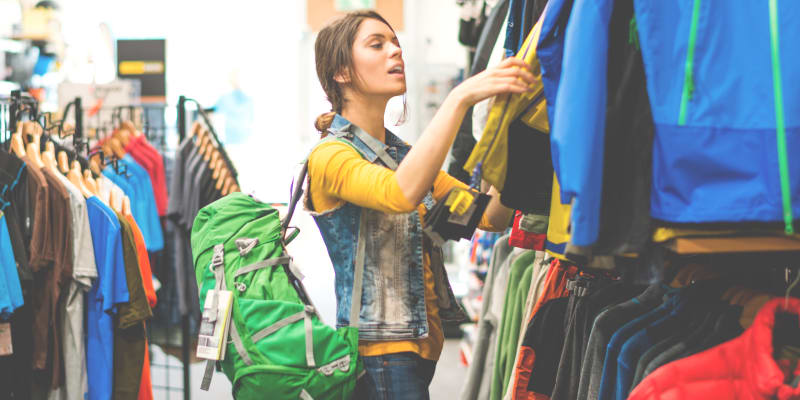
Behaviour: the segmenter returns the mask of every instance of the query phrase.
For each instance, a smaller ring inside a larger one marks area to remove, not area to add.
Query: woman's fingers
[[[523,93],[527,91],[531,90],[528,85],[514,77],[503,77],[501,78],[497,78],[494,82],[493,87],[495,94],[500,93],[508,92],[519,93]]]
[[[499,69],[495,71],[496,76],[501,76],[505,77],[509,76],[522,79],[524,81],[528,84],[533,84],[536,79],[534,75],[527,69],[512,67],[508,68]]]

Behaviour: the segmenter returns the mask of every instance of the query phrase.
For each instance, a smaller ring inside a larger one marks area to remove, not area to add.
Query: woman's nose
[[[391,42],[390,49],[390,57],[394,57],[397,56],[401,57],[402,55],[402,49],[399,45],[392,43]]]

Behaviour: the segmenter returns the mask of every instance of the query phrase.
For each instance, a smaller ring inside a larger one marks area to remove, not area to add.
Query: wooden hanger
[[[109,142],[110,148],[113,153],[116,157],[116,158],[120,160],[124,158],[126,153],[123,147],[122,142],[118,139],[113,137],[107,142]]]
[[[69,163],[68,156],[66,152],[62,150],[62,151],[58,152],[57,156],[58,166],[59,170],[65,175],[69,172]]]
[[[25,149],[25,145],[23,137],[23,123],[21,122],[17,124],[17,128],[16,132],[12,134],[10,141],[10,147],[12,151],[19,158],[23,158],[26,154]]]
[[[712,267],[707,265],[691,263],[685,266],[680,269],[670,284],[671,287],[676,288],[687,287],[697,281],[705,281],[715,279],[722,276],[718,269]]]
[[[99,192],[98,185],[95,179],[94,179],[90,170],[86,170],[82,172],[84,178],[83,180],[86,187],[92,194],[99,197]]]
[[[189,136],[195,136],[199,134],[202,128],[202,126],[199,121],[195,121],[192,125],[191,129],[189,133]]]
[[[131,210],[129,197],[127,195],[123,197],[122,202],[122,208],[121,213],[126,216],[132,215]]]
[[[116,212],[121,213],[121,204],[118,205],[119,201],[114,194],[113,186],[108,192],[108,197],[100,197],[100,199]],[[99,187],[103,178],[98,177],[96,181],[98,184],[98,191],[101,195],[103,194]]]
[[[228,177],[229,171],[227,167],[223,166],[218,177],[216,179],[215,189],[220,190],[223,188],[225,181],[226,178]]]
[[[127,146],[131,139],[131,131],[124,126],[115,131],[113,135],[114,139],[119,141],[123,148]]]
[[[89,169],[97,175],[100,176],[102,175],[100,164],[101,163],[99,154],[95,154],[90,158],[89,163]]]
[[[230,189],[233,183],[233,178],[230,176],[228,176],[225,181],[222,191],[223,196],[227,196],[230,192],[231,194]]]
[[[222,159],[221,159],[218,151],[216,151],[212,154],[212,158],[210,164],[213,171],[212,175],[212,179],[217,179],[219,176],[221,172],[222,164]]]
[[[203,156],[204,159],[207,163],[210,162],[213,152],[216,148],[213,144],[210,138],[207,142]]]
[[[132,121],[123,121],[121,125],[122,125],[122,128],[127,129],[128,132],[134,136],[139,137],[137,136],[142,136],[143,134],[135,125]]]
[[[240,188],[238,184],[239,183],[234,183],[231,188],[230,191],[231,193],[240,192]]]
[[[22,130],[22,136],[23,140],[26,144],[26,150],[25,152],[35,167],[42,169],[44,166],[41,156],[40,148],[36,140],[35,129],[33,123],[24,120]]]
[[[73,184],[79,188],[84,197],[88,198],[92,196],[93,194],[86,186],[84,181],[81,175],[81,164],[76,160],[72,162],[72,168],[66,173],[68,178]]]
[[[58,173],[57,163],[55,156],[55,148],[52,142],[49,141],[45,143],[45,150],[42,154],[42,159],[44,164],[48,168],[54,173]]]

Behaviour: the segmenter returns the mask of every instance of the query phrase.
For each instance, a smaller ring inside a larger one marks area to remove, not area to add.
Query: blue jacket
[[[800,34],[800,1],[731,2],[727,0],[678,0],[672,1],[634,0],[635,20],[647,77],[647,84],[655,126],[651,199],[651,216],[664,221],[684,223],[739,222],[774,222],[783,220],[781,176],[778,158],[778,129],[776,105],[782,105],[788,160],[788,191],[794,216],[800,215],[800,162],[790,157],[800,153],[800,67],[800,54],[791,40]],[[547,18],[551,18],[550,8],[566,8],[569,18],[553,13],[553,23],[544,25],[538,51],[543,70],[546,95],[557,92],[551,115],[552,158],[561,186],[562,203],[573,202],[572,239],[575,245],[589,245],[596,242],[601,195],[606,96],[607,34],[613,0],[575,0],[572,11],[568,9],[571,0],[556,0],[548,4]],[[771,27],[777,31],[778,47],[773,52]],[[769,2],[777,3],[776,18],[770,18]],[[775,64],[780,66],[780,86],[775,83]]]

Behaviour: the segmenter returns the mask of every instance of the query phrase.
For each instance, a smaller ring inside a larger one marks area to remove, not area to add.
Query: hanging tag
[[[13,354],[11,327],[10,323],[0,323],[0,356],[5,356]]]
[[[449,208],[451,214],[455,214],[462,215],[467,211],[472,204],[474,200],[474,196],[469,191],[457,189],[450,193],[445,203]]]
[[[197,353],[198,358],[210,360],[220,360],[224,359],[226,345],[233,301],[232,292],[227,290],[222,290],[218,292],[218,300],[216,313],[212,310],[213,304],[212,298],[215,293],[213,290],[208,292],[205,303],[201,325],[199,331]]]

